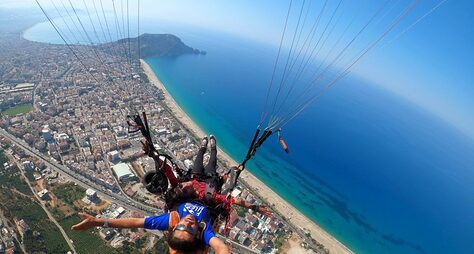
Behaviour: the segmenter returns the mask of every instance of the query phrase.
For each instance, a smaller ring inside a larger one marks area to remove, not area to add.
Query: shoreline
[[[327,232],[314,222],[309,219],[298,210],[281,197],[256,177],[246,170],[242,172],[240,178],[244,180],[254,193],[256,193],[261,198],[265,200],[270,204],[275,204],[271,208],[282,214],[288,215],[292,218],[287,221],[297,228],[305,229],[311,233],[311,237],[321,244],[332,253],[353,253],[352,251]],[[177,103],[169,93],[148,64],[142,59],[140,59],[141,65],[151,84],[162,90],[164,94],[164,101],[175,117],[191,131],[192,135],[199,137],[207,135],[186,113]],[[220,160],[225,162],[228,165],[237,165],[239,164],[221,149],[219,147],[218,149]]]

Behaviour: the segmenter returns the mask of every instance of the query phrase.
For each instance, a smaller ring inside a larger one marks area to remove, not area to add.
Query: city
[[[1,146],[7,158],[2,171],[9,174],[14,170],[19,171],[46,213],[51,213],[51,219],[60,228],[77,220],[77,211],[85,211],[108,218],[129,217],[143,217],[147,215],[164,213],[164,203],[161,198],[147,192],[140,180],[144,174],[155,167],[153,160],[143,156],[139,133],[128,133],[126,119],[129,114],[145,111],[160,151],[171,155],[181,168],[188,170],[198,149],[198,137],[192,136],[170,112],[163,102],[163,91],[153,86],[136,63],[126,64],[127,60],[111,53],[120,49],[117,44],[115,48],[98,53],[107,61],[102,65],[88,55],[92,51],[85,46],[73,46],[73,52],[65,46],[37,43],[24,40],[16,32],[0,36],[0,43],[5,46],[0,51],[0,105],[2,109],[14,108],[23,105],[32,105],[30,111],[23,113],[3,114],[0,123]],[[228,237],[235,253],[274,252],[282,247],[284,241],[292,236],[291,227],[279,216],[267,217],[238,208]],[[127,230],[101,229],[98,236],[104,240],[103,248],[129,248],[144,251],[157,251],[156,245],[164,245],[161,233]],[[3,223],[1,249],[31,248],[24,239],[25,235],[37,232],[29,226],[33,223],[23,218],[15,218],[13,223],[1,216]],[[250,202],[257,203],[263,202],[242,184],[234,194]],[[63,236],[70,251],[80,253],[88,248],[70,240],[66,231]],[[324,252],[324,248],[310,241],[309,244]],[[72,52],[83,55],[79,62]],[[227,165],[220,164],[219,170],[223,170]],[[224,233],[224,227],[220,227],[220,233]]]

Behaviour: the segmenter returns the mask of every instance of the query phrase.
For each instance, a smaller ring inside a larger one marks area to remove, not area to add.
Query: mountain
[[[133,38],[130,38],[131,50],[134,51],[136,50],[136,46],[138,42],[138,38],[140,43],[140,52],[141,58],[157,57],[162,56],[177,56],[185,54],[206,54],[206,52],[195,49],[188,46],[181,41],[181,39],[174,35],[170,34],[143,34],[138,37]],[[129,39],[122,39],[117,41],[117,43],[122,43],[127,44]]]

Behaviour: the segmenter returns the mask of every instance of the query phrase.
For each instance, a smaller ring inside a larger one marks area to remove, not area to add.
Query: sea
[[[275,135],[267,140],[247,166],[248,170],[304,214],[356,253],[474,253],[474,141],[451,125],[423,108],[357,75],[348,75],[281,130],[290,151],[289,155],[284,152]],[[218,31],[213,31],[181,24],[150,20],[143,23],[142,32],[175,34],[191,47],[206,51],[206,55],[185,55],[177,57],[161,57],[145,59],[183,110],[205,131],[216,136],[219,146],[237,161],[243,160],[260,118],[277,51],[277,46]],[[40,23],[25,31],[24,37],[31,40],[49,43],[62,43],[48,23]]]

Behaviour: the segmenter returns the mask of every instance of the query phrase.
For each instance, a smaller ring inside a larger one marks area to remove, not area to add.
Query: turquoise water
[[[284,128],[283,133],[291,151],[289,155],[284,154],[275,137],[269,139],[248,166],[249,170],[301,211],[357,253],[474,253],[474,146],[473,141],[423,109],[355,76],[349,76],[332,89],[301,115]],[[220,146],[239,162],[243,158],[260,116],[276,50],[270,46],[220,33],[150,22],[145,32],[172,32],[190,46],[207,51],[207,55],[188,55],[175,58],[156,58],[146,59],[178,103],[206,132],[216,135]],[[47,25],[39,25],[25,33],[26,38],[50,42],[59,42]]]

